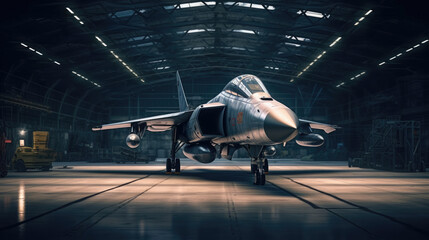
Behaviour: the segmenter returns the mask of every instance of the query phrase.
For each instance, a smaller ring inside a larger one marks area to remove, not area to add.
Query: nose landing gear
[[[254,176],[254,184],[257,185],[265,185],[266,180],[266,176],[264,175],[268,174],[268,159],[264,158],[259,158],[252,160],[251,168],[251,172]]]

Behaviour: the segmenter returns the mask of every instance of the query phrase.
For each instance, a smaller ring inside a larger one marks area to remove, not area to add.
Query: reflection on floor
[[[305,162],[289,160],[272,160],[266,186],[253,185],[248,161],[231,161],[217,160],[213,164],[205,165],[184,159],[181,175],[165,175],[163,160],[147,164],[105,164],[57,163],[51,172],[30,171],[22,173],[10,172],[8,177],[0,180],[0,239],[259,239],[429,239],[429,173],[395,173],[368,169],[348,168],[345,162]]]

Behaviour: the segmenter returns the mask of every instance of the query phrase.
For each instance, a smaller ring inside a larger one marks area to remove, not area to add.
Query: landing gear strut
[[[244,146],[248,152],[251,159],[251,172],[254,176],[254,181],[252,182],[256,185],[265,185],[266,179],[266,173],[267,175],[269,169],[268,166],[268,161],[265,157],[263,153],[264,146],[252,145],[251,145]]]
[[[173,169],[176,174],[180,174],[181,168],[180,159],[176,158],[175,157],[175,156],[177,152],[184,144],[184,143],[177,139],[177,129],[175,126],[172,130],[172,144],[170,154],[170,158],[167,159],[166,164],[166,174],[171,174]]]

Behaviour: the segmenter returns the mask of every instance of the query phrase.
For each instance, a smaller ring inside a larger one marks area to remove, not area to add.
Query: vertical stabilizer
[[[189,107],[186,98],[185,94],[181,80],[178,70],[176,73],[177,84],[178,92],[179,107],[180,111],[185,111],[189,110]]]

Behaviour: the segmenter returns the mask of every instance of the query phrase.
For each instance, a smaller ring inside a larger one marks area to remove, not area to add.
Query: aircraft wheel
[[[259,171],[255,171],[254,174],[254,185],[259,185],[260,183],[260,179],[261,181]]]
[[[19,172],[25,172],[26,170],[25,164],[23,160],[22,159],[18,159],[15,164],[15,169]]]
[[[178,174],[179,174],[181,170],[180,159],[176,159],[175,162],[175,173]]]
[[[260,173],[260,185],[265,185],[266,179],[266,177],[264,173],[262,173],[264,172]]]
[[[251,173],[254,174],[256,172],[257,168],[257,164],[251,164]]]
[[[170,158],[168,158],[166,162],[166,174],[171,174],[172,164],[172,162]]]
[[[264,164],[264,168],[263,166],[264,170],[264,172],[266,175],[269,171],[269,166],[268,159],[265,159]]]

